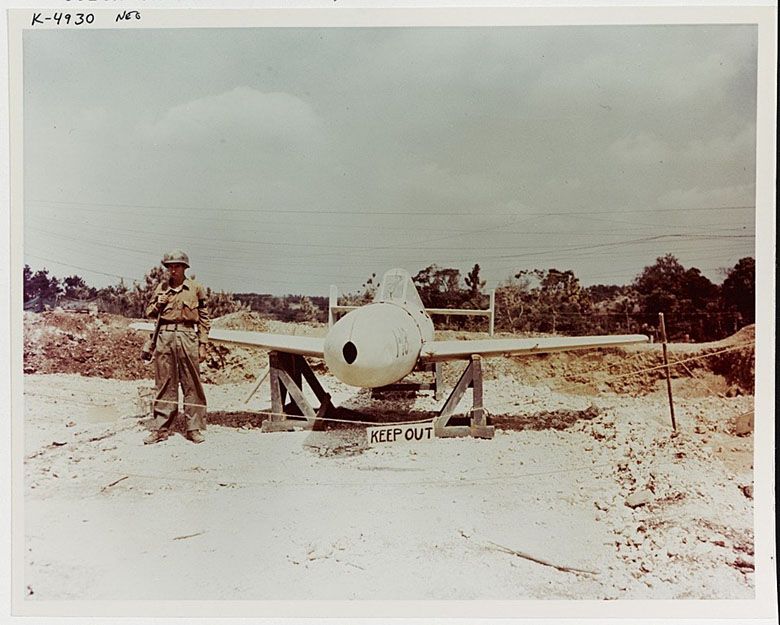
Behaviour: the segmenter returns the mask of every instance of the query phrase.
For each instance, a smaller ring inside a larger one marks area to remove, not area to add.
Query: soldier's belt
[[[162,331],[195,330],[195,322],[182,322],[162,321],[160,329]]]

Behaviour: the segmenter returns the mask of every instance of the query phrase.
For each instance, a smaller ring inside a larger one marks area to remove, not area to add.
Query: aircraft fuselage
[[[335,323],[327,334],[324,345],[324,358],[329,371],[347,385],[369,388],[384,386],[401,380],[415,368],[424,342],[433,339],[433,325],[428,315],[422,310],[392,302],[376,302],[349,312]]]

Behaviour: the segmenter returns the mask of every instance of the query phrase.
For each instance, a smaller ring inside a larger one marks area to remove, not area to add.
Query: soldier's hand
[[[171,299],[170,295],[166,293],[162,293],[157,296],[156,305],[161,309],[168,305]]]
[[[205,360],[207,356],[206,344],[204,343],[199,345],[199,359],[201,362]]]
[[[152,361],[154,353],[154,348],[151,337],[144,342],[142,347],[141,356],[142,360],[146,363],[150,363]]]

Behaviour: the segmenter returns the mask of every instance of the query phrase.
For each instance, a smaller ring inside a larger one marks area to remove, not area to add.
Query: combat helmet
[[[187,254],[181,250],[177,249],[171,251],[167,253],[163,256],[162,263],[164,266],[168,266],[170,264],[183,264],[189,269],[189,259]]]

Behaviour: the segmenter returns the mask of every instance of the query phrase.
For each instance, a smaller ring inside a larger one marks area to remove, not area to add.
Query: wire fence
[[[687,364],[704,360],[727,353],[755,347],[755,341],[745,341],[729,347],[705,353],[669,361],[668,368],[681,367],[694,382],[702,386],[716,397],[727,399],[724,395],[708,386],[695,376]],[[189,407],[204,408],[204,404],[170,400],[154,397],[155,390],[149,387],[141,390],[135,401],[142,414],[132,416],[153,416],[156,406],[175,404],[185,410]],[[315,421],[357,425],[374,426],[381,425],[376,421],[353,419],[344,419],[326,415],[309,418],[284,412],[280,413],[269,410],[252,410],[244,409],[245,412],[252,412],[261,416],[287,419],[291,417],[304,421]],[[103,408],[117,408],[121,403],[117,401],[99,402],[26,390],[25,394],[29,396],[44,397],[75,404]],[[609,373],[607,379],[618,380],[665,370],[667,365],[660,364],[620,374]],[[437,417],[432,415],[430,418],[405,421],[394,421],[391,425],[415,425],[432,423]],[[587,378],[587,374],[578,374],[578,378]],[[250,400],[251,396],[246,399],[245,404]]]

